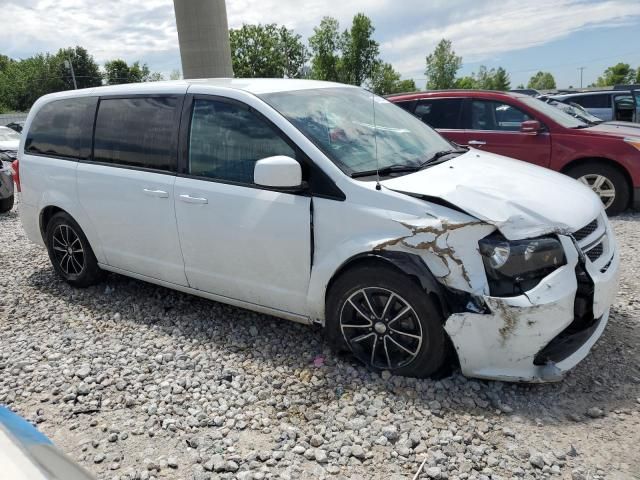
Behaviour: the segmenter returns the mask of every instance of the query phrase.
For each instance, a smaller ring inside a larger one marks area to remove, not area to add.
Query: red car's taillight
[[[21,192],[20,178],[19,175],[19,161],[15,159],[12,163],[13,177],[18,192]]]

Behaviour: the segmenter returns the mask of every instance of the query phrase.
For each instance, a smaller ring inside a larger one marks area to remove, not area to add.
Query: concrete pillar
[[[227,17],[225,0],[174,0],[174,5],[184,79],[202,78],[233,77]]]

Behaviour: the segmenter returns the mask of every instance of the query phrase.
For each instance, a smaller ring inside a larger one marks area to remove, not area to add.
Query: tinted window
[[[422,100],[418,102],[414,113],[423,121],[434,128],[447,129],[458,129],[462,128],[460,124],[460,116],[463,99],[437,99],[432,100]]]
[[[176,170],[176,113],[179,100],[175,97],[137,97],[122,99],[102,99],[99,105],[95,128],[94,161],[99,162],[169,171]]]
[[[396,105],[411,113],[413,113],[413,111],[415,107],[415,101],[403,101],[399,102],[394,102]]]
[[[611,108],[611,101],[610,103],[611,95],[609,94],[600,94],[598,95],[589,95],[570,97],[564,101],[574,102],[586,108]]]
[[[277,155],[283,155],[295,158],[295,152],[271,125],[242,105],[220,101],[198,99],[194,101],[189,144],[189,171],[192,175],[250,184],[254,182],[254,166],[258,160]]]
[[[471,129],[476,130],[515,131],[519,131],[522,122],[532,119],[528,115],[513,106],[499,102],[479,100],[473,100],[471,104]]]
[[[30,126],[25,144],[25,151],[32,154],[41,154],[86,160],[91,156],[91,138],[97,98],[93,97],[86,97],[53,101],[42,107],[37,113]]]

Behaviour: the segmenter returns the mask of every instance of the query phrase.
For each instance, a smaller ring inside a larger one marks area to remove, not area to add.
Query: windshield
[[[588,124],[553,106],[538,99],[531,97],[519,98],[525,104],[550,118],[557,123],[566,128],[584,128],[588,126]]]
[[[0,127],[0,141],[17,141],[19,142],[21,137],[18,133],[8,128],[4,127]]]
[[[351,174],[394,166],[418,167],[439,152],[452,150],[453,146],[433,130],[411,114],[382,98],[358,88],[338,87],[271,93],[260,97],[276,109],[313,142],[336,164],[346,173]],[[378,161],[376,163],[376,142]],[[374,98],[375,102],[375,121],[374,116]]]

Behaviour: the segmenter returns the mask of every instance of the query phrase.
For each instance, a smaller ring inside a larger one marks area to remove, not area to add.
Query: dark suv
[[[455,143],[522,160],[562,172],[590,186],[599,195],[609,215],[618,213],[630,206],[640,207],[640,129],[630,124],[610,124],[590,125],[565,113],[559,109],[532,97],[520,94],[494,91],[448,90],[395,95],[388,98],[440,132],[444,136]]]

